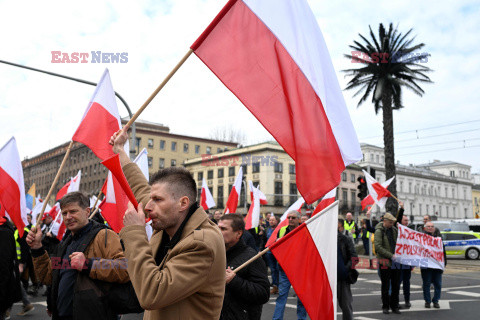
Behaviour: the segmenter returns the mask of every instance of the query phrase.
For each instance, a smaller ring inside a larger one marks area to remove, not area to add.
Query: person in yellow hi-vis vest
[[[355,243],[359,242],[358,241],[358,236],[357,238],[358,233],[358,229],[353,218],[352,213],[348,212],[346,215],[346,219],[344,222],[344,229],[352,236]]]

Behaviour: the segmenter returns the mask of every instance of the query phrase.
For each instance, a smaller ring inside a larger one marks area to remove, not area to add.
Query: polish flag
[[[233,186],[231,190],[227,201],[226,206],[224,213],[225,214],[231,213],[235,213],[236,212],[240,194],[241,194],[242,178],[243,174],[243,170],[241,166],[240,165],[239,171],[237,175]]]
[[[58,201],[65,195],[71,192],[74,192],[79,191],[80,187],[81,174],[81,170],[79,170],[76,176],[71,178],[71,180],[64,185],[58,192],[56,196],[56,201]]]
[[[287,217],[289,212],[294,210],[300,212],[301,208],[305,202],[305,200],[301,197],[285,211],[281,217],[279,223],[268,240],[265,246],[266,247],[267,247],[274,243],[277,239],[278,233],[281,228],[289,224],[288,223]]]
[[[329,206],[319,213],[305,222],[273,244],[269,248],[286,274],[298,297],[302,302],[311,319],[326,319],[331,320],[336,319],[337,292],[337,236],[338,214],[338,201]]]
[[[51,230],[52,234],[54,234],[59,241],[61,241],[66,230],[66,226],[63,221],[63,217],[61,213],[60,206],[59,202],[57,202],[51,210],[55,211],[55,213],[51,213],[55,215],[55,220],[51,223],[53,224]]]
[[[369,195],[366,197],[361,201],[362,211],[365,210],[366,207],[375,204],[375,202],[372,196],[370,195]]]
[[[261,194],[263,194],[259,189],[254,187],[252,181],[249,181],[250,191],[253,196],[252,197],[252,201],[247,215],[245,218],[245,230],[253,229],[254,228],[258,227],[259,223],[260,213],[261,198]]]
[[[57,215],[60,211],[60,207],[59,202],[56,202],[54,206],[53,207],[47,206],[51,208],[47,211],[46,209],[43,215],[42,220],[43,220],[47,217],[45,216],[50,216],[53,220],[57,219]]]
[[[386,181],[381,184],[376,181],[369,173],[364,170],[362,170],[365,176],[368,190],[369,190],[369,194],[377,205],[383,210],[385,209],[385,205],[388,197],[391,197],[391,193],[386,189],[388,187],[395,177],[393,177]]]
[[[143,148],[137,156],[133,162],[136,163],[144,175],[148,182],[149,178],[148,161],[148,153],[146,148]]]
[[[333,189],[325,195],[319,203],[314,210],[312,214],[312,217],[330,205],[335,202],[336,192],[337,188],[336,187]]]
[[[38,199],[34,208],[33,208],[31,213],[32,215],[32,225],[35,226],[37,221],[37,217],[39,213],[40,213],[43,206],[43,202],[40,198],[39,201]],[[44,212],[48,212],[51,210],[51,206],[47,203],[46,207]]]
[[[120,116],[118,110],[115,97],[115,93],[112,86],[108,69],[106,69],[99,82],[79,126],[73,136],[71,140],[82,143],[90,148],[95,155],[103,161],[104,160],[114,155],[112,147],[108,142],[111,136],[121,128]]]
[[[230,0],[203,33],[191,47],[194,52],[220,80],[252,113],[295,161],[297,170],[296,176],[298,188],[307,203],[312,203],[322,197],[329,191],[340,183],[340,177],[346,166],[362,159],[362,154],[356,133],[353,126],[323,37],[317,22],[306,0]]]
[[[213,197],[208,187],[206,180],[203,177],[202,183],[201,198],[200,203],[204,210],[208,210],[208,209],[213,207],[216,205],[214,201]]]
[[[22,237],[24,232],[24,228],[27,223],[27,210],[23,172],[19,154],[15,138],[13,136],[0,150],[0,202],[19,231],[20,237]]]
[[[251,199],[251,201],[253,204],[254,194],[253,190],[257,189],[261,205],[265,205],[269,203],[268,202],[266,198],[265,194],[262,193],[259,188],[254,186],[252,181],[249,180],[249,184]]]
[[[149,181],[148,160],[148,153],[146,148],[144,148],[137,156],[133,162],[137,164],[144,175],[147,181]],[[149,217],[146,221],[146,226],[145,224],[148,241],[149,240],[150,240],[153,233],[152,222],[150,218]]]

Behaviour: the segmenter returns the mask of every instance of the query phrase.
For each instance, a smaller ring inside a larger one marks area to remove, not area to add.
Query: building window
[[[455,177],[455,171],[450,171],[450,175],[451,177]]]
[[[381,156],[381,164],[384,164],[384,156]]]
[[[260,170],[260,163],[258,162],[256,163],[252,163],[252,173],[258,173]]]
[[[248,174],[247,173],[247,169],[248,169],[246,164],[243,165],[241,165],[242,169],[243,176],[244,175]]]
[[[351,174],[351,182],[354,183],[355,183],[355,174]]]
[[[289,205],[293,204],[297,199],[297,187],[295,183],[290,183],[289,187],[290,191],[289,189],[290,198],[289,201]]]
[[[152,157],[148,157],[147,160],[148,158],[148,167],[151,168],[153,163],[153,161]]]
[[[379,163],[379,155],[376,155],[376,163]]]
[[[165,166],[165,159],[163,158],[159,158],[159,169],[163,169]]]
[[[214,174],[213,170],[209,170],[208,172],[207,170],[207,179],[213,179],[213,174],[214,176],[213,172]]]
[[[370,154],[370,161],[373,162],[374,162],[374,155],[372,154]]]
[[[172,141],[171,144],[171,151],[176,151],[177,147],[177,142]]]
[[[217,178],[223,178],[224,176],[224,169],[222,168],[220,169],[218,169],[217,174]]]
[[[235,176],[235,167],[231,166],[233,167],[229,167],[229,177],[231,177]]]
[[[153,148],[154,144],[153,139],[148,139],[148,148]]]
[[[173,159],[171,161],[171,167],[175,167],[176,165],[176,161],[177,160]]]
[[[189,145],[186,143],[184,143],[183,148],[184,153],[188,153],[189,151]]]
[[[448,197],[448,189],[449,188],[445,187],[445,197]]]
[[[283,185],[281,181],[276,181],[274,184],[274,191],[275,195],[274,200],[274,205],[277,206],[283,206]]]
[[[403,181],[400,181],[399,188],[399,192],[403,192]]]
[[[289,164],[289,174],[296,174],[295,169],[295,164]]]
[[[220,208],[224,206],[224,197],[223,193],[224,189],[223,186],[218,186],[217,189],[217,208]]]
[[[197,180],[199,181],[203,180],[203,172],[198,172],[197,175]]]
[[[211,147],[207,146],[206,148],[206,152],[207,154],[211,154]]]
[[[160,150],[165,150],[165,140],[160,140]]]
[[[195,145],[195,154],[199,154],[200,152],[200,145]]]
[[[279,162],[275,162],[274,165],[274,172],[278,173],[282,173],[283,171],[283,164]]]
[[[356,193],[355,191],[351,191],[351,201],[352,205],[355,205],[356,201]]]
[[[342,181],[346,182],[347,180],[347,174],[344,172],[342,172]]]

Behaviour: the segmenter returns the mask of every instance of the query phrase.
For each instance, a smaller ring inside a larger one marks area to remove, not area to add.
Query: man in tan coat
[[[114,152],[119,154],[125,175],[140,205],[137,212],[131,204],[124,217],[124,229],[119,233],[125,247],[125,255],[128,261],[128,272],[141,306],[146,310],[143,319],[219,319],[224,296],[226,259],[224,240],[218,228],[209,218],[196,201],[196,184],[191,174],[184,168],[174,167],[161,170],[152,177],[149,185],[137,165],[131,162],[123,147],[128,137],[124,132],[120,135],[115,134],[110,141],[113,147]],[[154,232],[149,244],[145,229],[145,214],[151,219]]]

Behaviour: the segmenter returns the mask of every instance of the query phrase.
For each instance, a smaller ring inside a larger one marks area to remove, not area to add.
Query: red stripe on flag
[[[324,209],[330,205],[335,202],[335,197],[331,198],[325,199],[321,201],[320,202],[314,210],[313,214],[312,212],[312,217],[323,210]]]
[[[206,201],[206,197],[205,190],[202,186],[201,193],[201,198],[200,203],[203,208],[205,211],[209,209],[207,204]]]
[[[367,206],[372,205],[375,203],[373,197],[370,195],[368,195],[368,196],[364,198],[361,202],[362,210],[363,211]]]
[[[391,197],[391,195],[390,191],[389,191],[379,183],[377,182],[371,184],[377,194],[377,200],[379,200],[384,197]]]
[[[58,192],[56,196],[56,201],[59,201],[63,196],[67,194],[68,188],[70,185],[71,184],[71,180],[65,184]]]
[[[242,1],[236,1],[227,13],[223,13],[222,21],[216,21],[216,26],[196,49],[195,53],[239,99],[274,137],[284,149],[296,162],[298,188],[307,203],[312,203],[340,183],[340,174],[346,169],[322,103],[305,76],[279,41],[271,32]]]
[[[72,139],[74,141],[81,142],[92,150],[96,156],[102,160],[104,160],[114,155],[112,148],[108,143],[109,138],[117,131],[119,127],[118,120],[100,104],[94,102],[77,129]]]
[[[226,206],[224,213],[235,213],[237,208],[239,197],[238,199],[238,194],[235,188],[233,186],[227,201]]]
[[[271,251],[286,274],[297,295],[305,307],[311,319],[326,319],[331,320],[335,318],[332,291],[325,266],[316,246],[305,223],[301,225],[269,247]]]
[[[24,230],[25,224],[21,217],[20,198],[20,190],[18,185],[14,179],[0,166],[0,203],[5,207],[4,209],[9,215],[15,225],[19,231],[20,237],[23,237]]]

